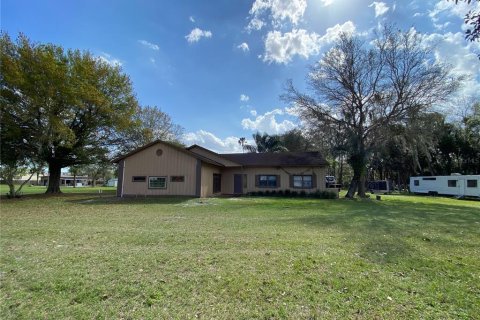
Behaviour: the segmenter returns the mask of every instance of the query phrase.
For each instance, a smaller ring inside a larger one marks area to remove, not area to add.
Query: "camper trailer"
[[[442,195],[448,195],[460,197],[480,197],[480,175],[461,175],[453,174],[449,176],[430,176],[410,177],[410,192],[419,194]]]

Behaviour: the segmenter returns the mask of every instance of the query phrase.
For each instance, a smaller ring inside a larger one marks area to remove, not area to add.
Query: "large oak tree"
[[[346,197],[353,197],[357,190],[359,196],[364,197],[367,164],[372,153],[385,137],[387,127],[393,124],[402,122],[420,112],[424,112],[433,105],[446,100],[459,86],[459,79],[453,76],[449,67],[436,61],[430,49],[425,47],[421,35],[412,30],[403,32],[387,27],[370,42],[356,36],[342,34],[331,50],[325,53],[320,61],[312,66],[308,75],[309,93],[299,92],[290,81],[284,98],[298,108],[302,119],[319,133],[324,132],[337,136],[339,141],[343,141],[343,147],[348,155],[348,161],[354,172]]]
[[[105,158],[109,148],[117,142],[111,140],[118,136],[117,132],[129,127],[132,116],[138,105],[132,89],[132,85],[128,76],[122,73],[120,67],[110,65],[89,53],[76,50],[67,50],[52,44],[39,44],[33,43],[21,34],[15,42],[6,34],[2,34],[0,40],[1,53],[0,74],[2,125],[5,118],[9,120],[11,125],[21,129],[23,139],[17,139],[17,148],[22,148],[39,161],[47,163],[50,176],[47,193],[60,193],[59,182],[62,168],[82,164],[94,163]]]

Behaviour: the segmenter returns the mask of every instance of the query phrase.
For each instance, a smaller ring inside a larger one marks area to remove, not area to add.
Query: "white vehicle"
[[[457,175],[453,174],[449,176],[430,176],[410,177],[410,192],[419,194],[444,195],[450,195],[460,197],[466,196],[471,197],[480,197],[480,175]]]
[[[367,185],[367,189],[372,193],[382,193],[386,194],[391,193],[394,189],[392,184],[391,181],[387,180],[378,180],[374,181],[368,181]]]

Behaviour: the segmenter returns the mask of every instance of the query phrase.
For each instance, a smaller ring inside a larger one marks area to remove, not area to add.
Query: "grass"
[[[11,200],[1,199],[0,313],[3,319],[62,318],[80,319],[103,318],[146,319],[163,318],[246,319],[288,318],[303,319],[326,318],[378,319],[409,318],[436,319],[479,319],[480,304],[480,202],[413,196],[382,196],[382,201],[251,198],[186,199],[182,198],[133,199],[121,200],[105,195],[68,194],[58,197],[34,196]]]
[[[77,188],[69,187],[61,187],[61,191],[64,193],[110,193],[114,194],[116,191],[116,187],[111,187],[98,186],[94,187],[75,187]],[[34,186],[26,185],[21,189],[20,193],[23,195],[40,194],[44,194],[46,190],[46,186]],[[9,191],[8,186],[4,184],[0,184],[0,195],[5,196]],[[15,187],[18,189],[18,186]]]

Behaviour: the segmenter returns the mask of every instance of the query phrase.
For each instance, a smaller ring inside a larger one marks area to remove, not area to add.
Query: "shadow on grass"
[[[119,198],[115,196],[104,196],[100,195],[94,197],[75,199],[65,200],[68,202],[76,204],[87,205],[107,205],[111,204],[118,205],[125,205],[140,204],[144,205],[155,204],[180,204],[196,198],[184,196],[168,197],[167,196],[147,197],[142,196],[140,197],[133,197]]]

